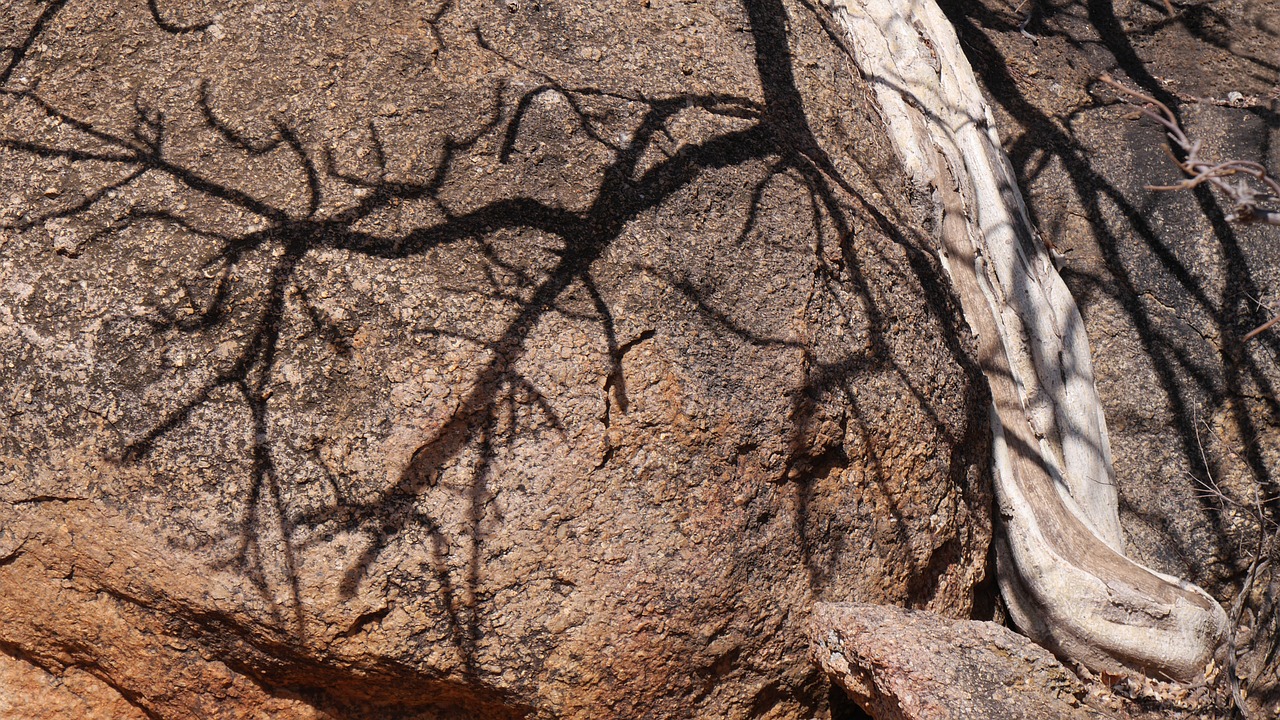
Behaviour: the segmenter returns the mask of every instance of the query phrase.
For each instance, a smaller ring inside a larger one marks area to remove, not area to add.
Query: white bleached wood
[[[1200,674],[1219,646],[1227,621],[1221,606],[1196,586],[1153,571],[1125,558],[1106,423],[1094,381],[1088,342],[1077,306],[1030,223],[1008,159],[1002,152],[989,110],[952,27],[933,0],[830,0],[833,15],[846,31],[855,52],[855,61],[874,89],[890,137],[911,180],[920,188],[934,191],[941,217],[940,252],[962,302],[966,319],[979,338],[980,360],[992,389],[996,488],[1004,532],[998,544],[1000,585],[1015,621],[1033,639],[1096,670],[1135,669],[1186,682]]]

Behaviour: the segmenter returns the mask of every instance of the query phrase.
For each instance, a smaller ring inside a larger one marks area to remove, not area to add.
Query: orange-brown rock
[[[965,617],[985,576],[990,529],[985,398],[953,300],[858,80],[812,5],[759,0],[739,4],[519,2],[124,3],[22,3],[2,28],[0,117],[0,493],[0,650],[21,664],[31,715],[57,716],[71,702],[55,685],[89,684],[150,718],[560,717],[565,718],[811,717],[825,712],[829,681],[808,659],[804,624],[816,600],[902,603]]]
[[[1111,711],[1091,700],[1087,687],[1047,651],[1006,628],[990,622],[951,619],[927,612],[852,603],[819,603],[811,618],[812,653],[816,661],[862,706],[878,720],[956,720],[972,718],[999,718],[1003,720],[1103,720],[1128,716]]]

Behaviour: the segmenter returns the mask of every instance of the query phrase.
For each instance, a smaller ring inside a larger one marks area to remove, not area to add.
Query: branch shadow
[[[733,94],[679,93],[654,97],[571,84],[517,63],[475,30],[471,39],[502,65],[541,78],[537,86],[517,92],[498,79],[489,90],[487,110],[464,134],[443,137],[429,169],[408,178],[395,174],[378,127],[370,120],[363,164],[309,144],[302,129],[277,116],[267,134],[256,137],[218,107],[217,88],[207,79],[192,88],[191,109],[199,128],[184,126],[138,95],[128,131],[109,131],[46,98],[36,83],[13,86],[10,78],[65,2],[48,3],[0,71],[0,91],[33,117],[55,121],[64,130],[56,139],[0,136],[0,150],[49,161],[110,167],[115,174],[69,201],[51,200],[10,225],[20,233],[69,217],[90,218],[120,190],[165,177],[190,194],[255,220],[246,231],[210,227],[198,213],[137,204],[59,252],[72,261],[143,227],[197,239],[210,248],[184,286],[183,299],[110,320],[143,328],[158,337],[215,339],[231,326],[241,330],[225,355],[200,358],[162,413],[126,438],[113,459],[126,466],[142,463],[216,398],[230,397],[245,410],[249,474],[232,529],[237,548],[220,567],[243,573],[269,607],[277,631],[306,637],[309,629],[299,568],[301,553],[321,538],[347,532],[368,540],[338,581],[341,595],[354,597],[388,547],[412,528],[428,541],[431,573],[464,677],[476,676],[481,610],[477,602],[494,461],[522,428],[517,409],[530,407],[548,431],[565,435],[564,423],[533,381],[518,369],[541,320],[555,313],[593,321],[605,344],[609,367],[603,387],[624,414],[629,406],[621,357],[653,330],[623,342],[595,266],[631,223],[714,170],[759,162],[768,168],[749,193],[741,237],[754,234],[769,185],[784,178],[806,189],[819,262],[814,283],[829,289],[847,287],[860,303],[842,310],[850,317],[866,316],[867,348],[830,360],[807,354],[805,386],[790,399],[794,424],[785,474],[795,486],[803,565],[815,595],[828,585],[842,550],[819,554],[814,546],[825,539],[807,518],[817,477],[849,465],[843,434],[857,435],[875,459],[881,435],[855,392],[855,379],[868,373],[888,373],[906,388],[952,448],[947,479],[975,506],[990,502],[988,489],[972,486],[973,469],[987,465],[986,386],[941,266],[924,239],[910,234],[915,222],[876,205],[838,169],[811,128],[796,77],[783,0],[745,0],[763,101]],[[303,264],[323,250],[385,260],[425,257],[436,249],[471,243],[493,294],[519,306],[492,337],[472,337],[429,326],[420,333],[462,341],[484,353],[471,383],[445,421],[420,442],[394,480],[372,493],[357,495],[337,473],[324,470],[333,505],[302,511],[289,507],[291,477],[282,468],[271,395],[280,374],[281,339],[290,323],[301,321],[338,357],[353,353],[352,330],[327,316],[314,299],[319,290],[300,277]],[[611,156],[587,207],[575,210],[516,193],[460,210],[444,197],[459,164],[483,142],[496,141],[499,163],[514,161],[534,103],[547,95],[564,100],[582,131]],[[929,319],[944,329],[944,347],[968,379],[964,430],[955,436],[917,372],[893,357],[891,320],[875,301],[874,283],[855,235],[855,215],[897,246],[924,295]],[[217,139],[219,152],[242,163],[265,159],[289,168],[302,200],[298,207],[224,179],[181,157],[182,133],[202,132]],[[465,526],[461,543],[450,542],[440,518],[420,509],[423,492],[440,485],[443,468],[467,462],[465,486],[456,488]],[[528,230],[550,239],[551,267],[541,271],[504,258],[489,242],[495,233]],[[796,341],[755,333],[703,300],[704,291],[669,275],[667,279],[708,322],[756,345],[789,345]],[[370,220],[401,202],[430,205],[440,220],[390,234],[367,229]],[[732,126],[707,138],[668,149],[677,115],[697,109]],[[922,564],[908,595],[922,607],[931,600],[955,553],[945,547]],[[833,397],[847,406],[839,439],[812,449],[820,405]],[[591,104],[626,106],[636,113],[636,125],[622,141],[604,132]],[[211,25],[147,0],[155,25],[173,35],[197,32]],[[873,461],[870,478],[894,496],[887,470]],[[896,542],[909,545],[908,526],[894,505]],[[333,196],[350,191],[358,200],[331,212]],[[572,293],[585,294],[591,311],[568,309]],[[283,589],[268,566],[281,567]],[[823,23],[823,10],[804,4]]]

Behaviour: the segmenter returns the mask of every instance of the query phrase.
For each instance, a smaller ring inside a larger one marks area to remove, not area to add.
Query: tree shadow
[[[61,127],[56,136],[0,138],[0,149],[45,161],[109,168],[113,174],[71,200],[48,201],[11,224],[22,232],[73,216],[98,223],[94,232],[57,250],[68,259],[84,257],[130,232],[149,227],[192,240],[203,254],[180,299],[109,320],[166,338],[227,339],[225,353],[205,356],[187,371],[164,412],[125,438],[113,459],[125,466],[145,462],[163,442],[216,400],[228,398],[245,410],[248,476],[232,529],[237,547],[221,566],[244,574],[270,608],[278,632],[307,635],[299,566],[301,552],[323,538],[346,532],[368,539],[362,551],[343,569],[338,592],[352,598],[390,544],[412,528],[426,538],[437,594],[464,677],[476,675],[481,610],[477,602],[494,461],[518,433],[535,431],[518,411],[531,408],[538,430],[565,434],[564,422],[533,380],[519,370],[540,321],[553,314],[591,321],[602,338],[609,366],[603,388],[623,414],[629,408],[621,358],[653,330],[622,342],[596,266],[629,225],[712,171],[759,162],[767,168],[749,193],[741,237],[754,233],[771,182],[790,181],[808,196],[820,286],[849,288],[858,302],[842,311],[867,319],[867,347],[831,360],[807,354],[805,386],[791,398],[793,424],[785,474],[797,487],[796,519],[811,587],[819,593],[840,558],[839,546],[820,560],[812,545],[827,540],[808,521],[814,478],[849,464],[842,437],[812,449],[821,403],[835,397],[849,408],[840,430],[858,435],[874,460],[880,452],[876,418],[864,411],[853,382],[864,373],[886,372],[907,388],[952,449],[948,479],[983,518],[989,491],[972,485],[972,469],[987,467],[986,391],[953,296],[928,242],[905,229],[917,224],[866,198],[836,166],[811,128],[796,78],[783,0],[745,0],[763,101],[733,94],[683,93],[656,96],[571,84],[517,62],[475,29],[470,40],[500,65],[540,79],[536,86],[517,92],[498,79],[487,91],[487,110],[464,132],[441,139],[430,168],[409,178],[394,172],[379,127],[370,121],[362,162],[307,143],[300,129],[277,117],[266,135],[255,136],[218,106],[217,89],[207,79],[191,90],[196,130],[137,94],[128,130],[111,131],[48,100],[37,83],[13,84],[14,73],[65,2],[46,5],[0,71],[0,93],[30,116]],[[421,440],[393,481],[371,493],[356,494],[326,468],[333,504],[301,511],[289,505],[291,477],[282,469],[271,396],[279,377],[282,335],[291,323],[302,322],[339,358],[353,353],[352,330],[327,315],[315,298],[324,290],[299,276],[304,263],[323,250],[386,261],[425,257],[439,248],[471,246],[492,295],[518,307],[496,333],[481,337],[431,325],[418,333],[459,341],[482,353],[472,381],[442,424]],[[588,204],[579,210],[517,193],[462,209],[445,197],[461,163],[484,142],[497,141],[499,164],[514,161],[534,103],[549,96],[562,100],[585,135],[608,156]],[[898,361],[885,337],[894,331],[873,290],[854,231],[855,214],[897,246],[925,297],[929,319],[945,329],[944,346],[967,379],[964,428],[957,437],[915,369]],[[176,150],[196,131],[216,137],[219,153],[239,163],[268,161],[289,169],[302,201],[291,203],[222,179]],[[187,194],[254,221],[246,231],[222,229],[194,211],[139,204],[104,222],[94,213],[121,191],[159,177],[174,182]],[[440,518],[420,509],[423,492],[440,485],[443,468],[465,464],[466,482],[457,489],[465,530],[450,543]],[[665,277],[709,322],[756,345],[795,344],[745,328],[704,300],[704,291],[669,274]],[[549,268],[527,267],[499,253],[491,238],[518,229],[548,239]],[[381,212],[410,201],[430,208],[439,220],[391,234],[368,229]],[[950,546],[924,561],[908,594],[922,606],[931,599],[956,553]],[[711,137],[673,145],[677,117],[695,110],[724,123]],[[154,24],[173,36],[197,32],[210,26],[148,0]],[[625,108],[634,121],[622,139],[604,128],[599,107]],[[869,475],[895,497],[887,472],[874,461]],[[893,523],[898,543],[909,545],[908,522]],[[358,199],[333,211],[334,196],[346,193]],[[281,565],[285,587],[279,587],[267,565]],[[821,22],[823,11],[805,6]]]

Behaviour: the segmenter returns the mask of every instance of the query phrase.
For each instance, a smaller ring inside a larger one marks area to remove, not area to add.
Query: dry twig
[[[1158,100],[1127,87],[1105,74],[1100,80],[1118,91],[1126,101],[1140,106],[1141,113],[1164,127],[1170,140],[1186,157],[1180,161],[1172,150],[1167,149],[1172,159],[1187,177],[1176,184],[1160,186],[1147,186],[1147,189],[1164,191],[1190,189],[1207,182],[1222,192],[1232,201],[1233,207],[1226,219],[1233,222],[1248,223],[1257,222],[1280,226],[1280,209],[1259,206],[1264,202],[1273,202],[1280,198],[1280,182],[1269,175],[1265,166],[1252,161],[1230,160],[1214,163],[1201,157],[1202,142],[1188,137],[1169,108]]]
[[[1207,182],[1229,198],[1233,206],[1225,218],[1230,222],[1266,224],[1280,226],[1280,209],[1259,205],[1265,203],[1275,204],[1280,198],[1280,181],[1269,175],[1265,166],[1252,161],[1230,160],[1214,163],[1201,158],[1202,141],[1189,138],[1181,127],[1176,117],[1168,107],[1154,98],[1131,89],[1116,81],[1107,73],[1098,78],[1120,93],[1125,101],[1140,106],[1140,112],[1165,128],[1170,142],[1183,152],[1185,159],[1179,160],[1173,150],[1166,146],[1166,152],[1187,177],[1174,185],[1146,186],[1150,190],[1165,191],[1191,189]],[[1242,342],[1247,342],[1279,322],[1280,314],[1244,335]]]

